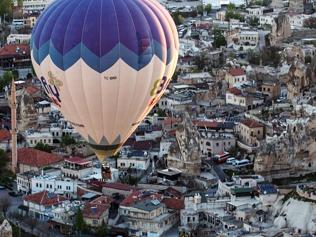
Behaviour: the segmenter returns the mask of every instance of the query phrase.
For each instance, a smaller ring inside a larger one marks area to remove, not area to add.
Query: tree
[[[7,17],[11,17],[12,15],[12,0],[1,0],[0,3],[0,16],[1,18],[5,16]]]
[[[259,25],[259,18],[255,16],[256,17],[251,17],[249,23],[251,26],[255,27]]]
[[[0,90],[2,90],[11,83],[11,82],[14,77],[12,72],[8,71],[7,71],[2,75],[4,76],[0,77]]]
[[[207,12],[208,15],[210,13],[212,9],[212,5],[211,4],[207,4],[205,7],[205,11]]]
[[[14,80],[18,80],[19,78],[19,71],[17,70],[13,70],[12,73],[13,78],[14,76]]]
[[[109,235],[109,231],[108,227],[104,224],[103,225],[97,228],[95,233],[97,237],[104,237]]]
[[[39,142],[39,144],[38,142],[34,148],[38,150],[45,151],[43,152],[48,152],[50,153],[52,149],[50,146],[41,142]]]
[[[265,65],[270,65],[276,67],[280,64],[281,60],[281,55],[280,53],[281,49],[277,47],[273,46],[271,47],[267,47],[263,48],[261,58],[262,56],[262,63]]]
[[[60,145],[63,147],[68,146],[74,144],[76,144],[76,142],[74,138],[73,138],[68,134],[62,136]]]
[[[260,63],[261,57],[260,53],[256,52],[252,51],[254,50],[249,50],[248,53],[247,57],[250,64],[259,65]]]
[[[227,43],[225,38],[224,35],[223,35],[221,30],[217,28],[216,27],[213,31],[214,36],[214,40],[213,45],[214,47],[218,48],[222,46],[226,46]]]
[[[11,200],[9,196],[7,195],[3,195],[5,196],[0,197],[0,209],[3,214],[4,218],[6,218],[6,215],[8,210],[11,205]]]
[[[6,167],[9,161],[9,160],[5,151],[1,149],[0,150],[0,170],[2,174],[3,171]]]
[[[202,15],[204,11],[204,6],[203,5],[199,5],[196,7],[197,9],[198,14]]]
[[[83,217],[83,214],[80,208],[79,208],[76,215],[75,223],[75,227],[77,231],[81,234],[84,229],[85,229],[85,225]]]
[[[312,59],[312,57],[308,55],[306,56],[305,57],[305,62],[306,64],[311,63]]]
[[[230,2],[227,6],[227,10],[232,11],[234,11],[236,8],[235,4],[231,3]]]
[[[176,25],[180,25],[184,22],[184,18],[179,11],[177,11],[173,13],[172,16],[173,19]]]

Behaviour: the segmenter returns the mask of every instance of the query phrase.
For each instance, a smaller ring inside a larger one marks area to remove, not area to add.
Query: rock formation
[[[192,122],[188,113],[184,113],[182,120],[183,119],[182,123],[178,127],[176,133],[176,142],[170,147],[170,151],[167,158],[167,166],[170,168],[176,168],[181,170],[185,176],[196,176],[200,174],[201,162],[201,152],[199,142],[199,134],[196,128],[194,127]]]
[[[299,96],[303,89],[304,89],[310,85],[310,79],[307,75],[307,67],[301,62],[297,60],[290,66],[289,72],[286,78],[285,79],[285,84],[286,82],[288,92],[287,97],[291,100],[298,96]]]
[[[279,178],[294,177],[300,174],[303,175],[315,171],[316,165],[316,150],[315,146],[316,144],[315,140],[316,136],[316,117],[314,116],[290,120],[287,121],[287,129],[280,136],[276,136],[266,140],[262,145],[260,151],[257,155],[254,166],[255,172],[264,176],[268,179]]]
[[[272,25],[271,33],[267,35],[266,36],[266,46],[273,46],[277,45],[285,39],[286,39],[291,36],[292,33],[290,23],[289,16],[284,13],[280,13],[274,20],[274,22]]]
[[[0,237],[12,237],[12,228],[10,224],[7,220],[4,220],[2,224],[0,226]]]

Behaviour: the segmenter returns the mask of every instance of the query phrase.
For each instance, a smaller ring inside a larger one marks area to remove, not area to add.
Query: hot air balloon
[[[178,57],[179,44],[177,31],[174,23],[168,12],[155,0],[55,0],[40,16],[33,30],[31,41],[31,56],[34,69],[44,88],[46,93],[57,106],[64,116],[85,139],[95,151],[97,157],[101,160],[116,153],[158,101],[164,92],[175,70]]]

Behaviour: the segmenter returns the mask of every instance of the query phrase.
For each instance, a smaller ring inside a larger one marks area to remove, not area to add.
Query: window
[[[209,141],[207,141],[206,144],[208,146],[210,146],[211,145]]]
[[[258,130],[257,134],[258,132],[258,136],[260,134],[260,130]]]
[[[30,144],[33,144],[33,140],[30,140]]]
[[[39,186],[37,182],[36,185],[37,188]]]
[[[217,148],[219,145],[219,143],[216,143]]]

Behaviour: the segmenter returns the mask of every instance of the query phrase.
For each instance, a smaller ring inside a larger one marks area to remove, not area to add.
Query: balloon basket
[[[111,179],[112,177],[111,170],[109,164],[106,162],[102,162],[101,167],[101,169],[102,181],[106,182],[106,181]]]

